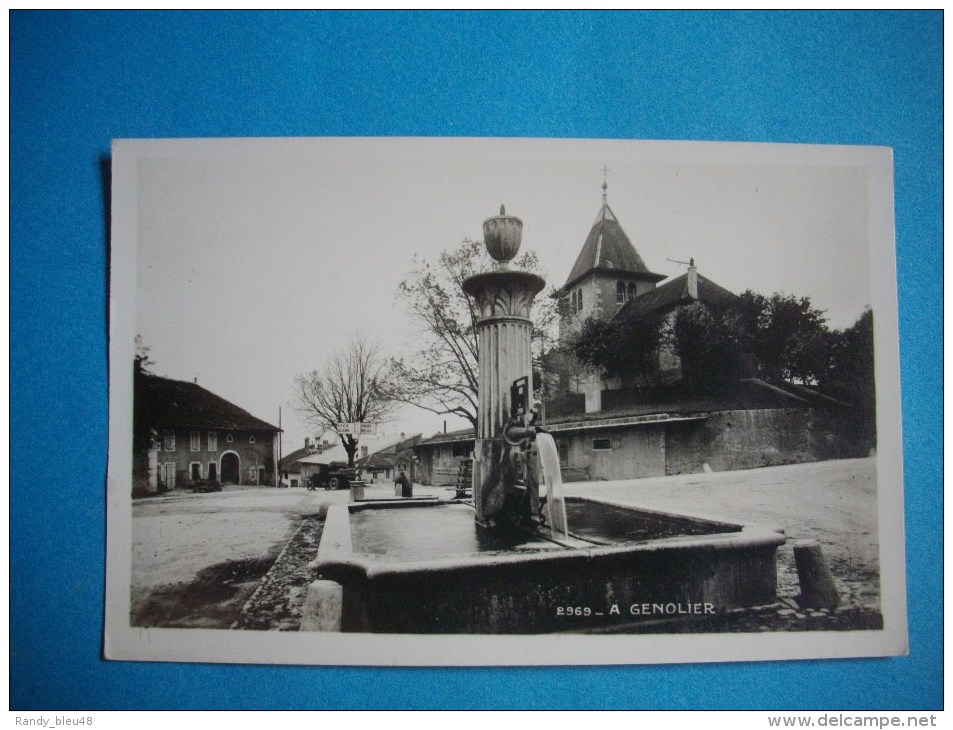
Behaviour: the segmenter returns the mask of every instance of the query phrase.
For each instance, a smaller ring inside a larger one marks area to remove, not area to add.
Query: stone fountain
[[[519,218],[505,215],[505,207],[501,206],[500,215],[486,219],[483,225],[485,245],[489,254],[498,263],[495,270],[470,277],[463,282],[463,290],[475,300],[480,317],[477,324],[479,386],[478,391],[478,416],[473,467],[473,489],[476,523],[482,527],[506,529],[513,525],[528,525],[539,508],[536,469],[527,445],[533,398],[531,337],[532,331],[531,310],[534,298],[545,287],[545,281],[535,274],[512,269],[510,262],[520,249],[523,224]],[[516,487],[521,475],[524,483],[522,490]],[[524,383],[523,388],[514,390],[513,383]],[[521,404],[512,402],[518,392]]]
[[[521,242],[522,220],[501,212],[484,223],[485,244],[496,264],[493,270],[468,277],[463,288],[478,306],[478,414],[473,473],[473,504],[459,500],[365,502],[329,508],[317,556],[311,565],[319,577],[308,586],[301,630],[401,633],[540,633],[558,631],[620,630],[647,620],[706,620],[732,609],[775,602],[777,585],[775,553],[785,536],[769,529],[623,507],[587,499],[563,500],[555,443],[534,421],[530,316],[533,300],[546,284],[540,276],[510,266]],[[540,511],[540,461],[547,507]]]

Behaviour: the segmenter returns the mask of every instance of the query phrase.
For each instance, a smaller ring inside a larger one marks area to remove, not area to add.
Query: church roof
[[[686,273],[667,282],[629,301],[612,318],[618,320],[644,317],[651,314],[668,311],[682,304],[691,302],[687,284],[688,274]],[[698,300],[704,303],[719,304],[736,299],[737,295],[700,275],[697,275],[698,287]]]
[[[600,271],[641,275],[637,277],[657,281],[663,279],[665,275],[655,274],[649,270],[633,245],[606,201],[604,201],[588,236],[563,288],[569,288],[593,271]]]

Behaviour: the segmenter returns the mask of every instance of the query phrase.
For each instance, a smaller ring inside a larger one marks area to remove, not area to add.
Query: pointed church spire
[[[564,285],[564,289],[571,287],[586,277],[601,271],[616,280],[621,273],[626,280],[638,279],[648,282],[656,282],[665,278],[665,275],[652,273],[647,267],[613,213],[607,202],[607,181],[608,167],[603,165],[602,204],[588,236]]]

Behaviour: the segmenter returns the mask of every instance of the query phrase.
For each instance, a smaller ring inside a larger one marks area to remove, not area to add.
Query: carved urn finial
[[[505,215],[505,205],[500,206],[500,215],[486,219],[483,224],[485,245],[490,256],[500,264],[500,268],[508,268],[508,264],[517,254],[521,245],[522,223],[520,218]]]

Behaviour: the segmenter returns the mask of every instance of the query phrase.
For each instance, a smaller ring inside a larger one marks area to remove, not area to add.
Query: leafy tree
[[[145,374],[151,374],[151,368],[155,363],[150,357],[151,348],[145,344],[141,335],[135,335],[135,351],[134,362],[135,372]]]
[[[409,309],[411,316],[418,326],[419,350],[411,357],[391,359],[388,381],[392,398],[440,414],[450,414],[467,418],[475,428],[477,419],[478,347],[475,329],[479,316],[474,301],[463,292],[463,283],[469,276],[490,270],[494,264],[482,242],[466,239],[456,248],[443,251],[436,262],[416,260],[413,269],[399,286],[398,297]],[[539,384],[539,371],[545,368],[545,353],[553,348],[556,302],[552,297],[540,295],[534,304],[533,346],[535,382]],[[535,253],[525,252],[513,262],[515,268],[541,273]]]
[[[582,324],[577,334],[571,338],[567,345],[569,352],[580,362],[589,367],[597,368],[610,377],[632,373],[650,375],[656,374],[658,367],[658,349],[663,339],[661,319],[655,318],[642,319],[637,321],[606,321],[590,316]]]
[[[804,383],[817,382],[828,369],[827,328],[823,311],[815,309],[808,298],[776,293],[769,298],[747,291],[741,296],[740,308],[744,342],[757,357],[761,376],[769,381],[798,380]]]
[[[868,308],[852,326],[842,331],[836,330],[829,335],[830,367],[820,383],[822,390],[853,405],[862,429],[861,437],[868,436],[872,445],[875,438],[876,406],[873,325],[873,312]]]
[[[579,331],[567,345],[574,357],[584,364],[600,369],[607,375],[612,376],[620,374],[627,365],[623,352],[624,339],[621,325],[613,321],[605,321],[590,316],[583,323]]]
[[[337,423],[374,423],[385,419],[393,410],[394,405],[388,394],[386,377],[387,360],[380,355],[377,347],[360,337],[351,341],[348,347],[332,356],[321,370],[314,370],[295,379],[295,392],[298,409],[312,425],[324,431],[336,431]],[[352,467],[360,438],[349,434],[338,434],[348,456],[348,464]]]
[[[738,343],[734,338],[732,329],[738,319],[725,312],[714,311],[703,303],[696,301],[677,310],[674,320],[673,329],[674,348],[680,359],[683,378],[687,383],[700,386],[717,385],[739,377],[743,371]]]
[[[728,302],[714,303],[693,302],[679,308],[672,319],[658,317],[622,322],[591,319],[584,322],[577,335],[569,344],[569,350],[583,364],[601,369],[608,376],[631,374],[652,375],[657,372],[659,348],[669,348],[680,357],[683,377],[688,383],[707,386],[754,374],[771,381],[787,380],[816,383],[824,377],[830,365],[830,338],[823,312],[814,308],[808,298],[777,294],[768,297],[749,291]]]

